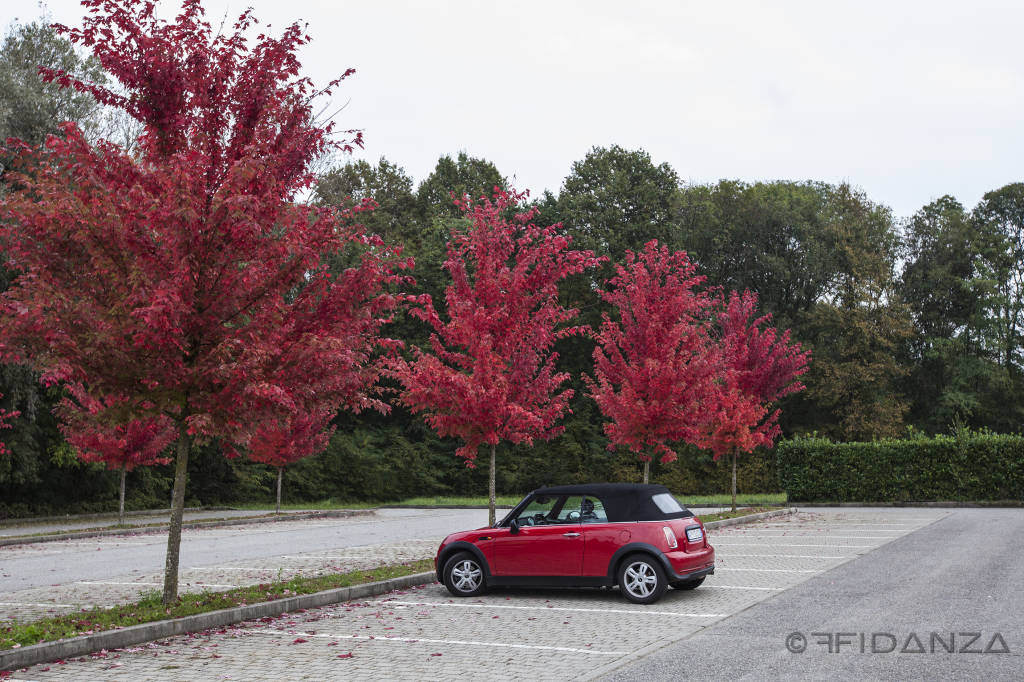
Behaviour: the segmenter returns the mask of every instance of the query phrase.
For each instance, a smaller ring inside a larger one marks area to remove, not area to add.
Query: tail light
[[[675,535],[670,527],[666,526],[663,526],[663,531],[666,541],[667,545],[669,549],[676,549],[678,545]]]

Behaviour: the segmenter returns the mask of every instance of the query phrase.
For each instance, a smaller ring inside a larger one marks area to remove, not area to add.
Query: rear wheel
[[[655,602],[663,595],[668,587],[664,572],[656,559],[647,555],[637,554],[626,558],[620,566],[618,574],[618,581],[622,594],[630,601],[635,603],[648,604]]]
[[[478,559],[468,552],[461,552],[450,558],[445,564],[442,574],[443,581],[450,593],[458,597],[468,597],[480,594],[485,591],[484,572]]]
[[[674,589],[685,590],[691,590],[697,588],[705,581],[705,577],[701,577],[695,579],[676,581],[670,583]]]

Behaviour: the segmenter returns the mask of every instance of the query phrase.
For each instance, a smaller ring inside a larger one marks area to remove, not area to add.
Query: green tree
[[[617,262],[624,257],[626,250],[637,250],[654,238],[674,251],[678,247],[673,238],[671,202],[679,183],[677,174],[666,162],[656,166],[648,153],[642,150],[628,150],[613,144],[610,148],[593,147],[583,160],[574,163],[571,172],[565,179],[557,201],[557,210],[569,233],[573,235],[576,247],[592,250],[599,255],[607,255]],[[610,265],[605,272],[611,274]]]
[[[505,191],[509,189],[508,183],[493,163],[481,158],[470,156],[462,150],[454,160],[448,155],[442,156],[431,173],[418,187],[417,197],[424,220],[429,223],[438,218],[453,218],[462,219],[462,212],[453,204],[452,193],[458,198],[468,194],[474,200],[484,197],[489,199],[493,196],[495,187]]]
[[[991,302],[991,311],[994,327],[994,342],[999,362],[1004,368],[1020,370],[1024,359],[1022,341],[1024,334],[1024,183],[1013,183],[985,194],[973,213],[979,228],[990,241],[983,260],[985,268],[994,285],[994,296]]]

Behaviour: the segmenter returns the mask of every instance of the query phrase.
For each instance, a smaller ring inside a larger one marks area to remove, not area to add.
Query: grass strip
[[[89,609],[27,622],[10,621],[0,623],[0,649],[9,649],[157,621],[171,619],[256,603],[273,601],[289,597],[384,580],[433,570],[433,559],[426,559],[414,562],[381,566],[374,569],[309,577],[295,577],[289,580],[236,588],[220,592],[206,591],[182,594],[175,603],[166,606],[162,603],[160,593],[155,591],[146,594],[137,602],[110,607]]]
[[[772,508],[762,507],[739,508],[734,511],[729,510],[710,514],[703,514],[699,515],[701,522],[705,523],[727,519],[736,518],[773,510]]]

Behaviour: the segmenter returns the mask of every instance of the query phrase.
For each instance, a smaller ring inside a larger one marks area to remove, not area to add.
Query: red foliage
[[[453,234],[444,266],[454,281],[446,289],[447,322],[441,318],[428,296],[412,313],[433,327],[430,352],[414,347],[412,361],[396,360],[393,373],[405,389],[400,400],[415,413],[423,413],[427,422],[441,435],[458,437],[465,443],[456,451],[471,467],[479,446],[503,441],[532,444],[534,439],[551,439],[563,430],[554,424],[567,412],[572,390],[561,388],[569,375],[555,370],[557,355],[550,350],[557,339],[580,332],[579,327],[565,327],[578,313],[558,303],[558,282],[600,263],[591,252],[569,250],[571,239],[562,233],[558,224],[542,228],[529,222],[536,214],[535,209],[509,219],[505,217],[526,195],[495,191],[494,201],[456,201],[471,221],[469,230]]]
[[[375,357],[380,330],[402,298],[387,292],[389,284],[406,280],[397,272],[411,265],[354,226],[352,213],[340,215],[296,202],[314,180],[308,166],[330,146],[331,126],[315,122],[312,107],[318,92],[299,73],[296,51],[308,40],[298,24],[287,28],[279,39],[261,35],[250,45],[244,35],[255,23],[248,12],[224,32],[210,27],[197,0],[187,0],[173,22],[157,20],[154,3],[135,0],[85,0],[89,13],[82,29],[62,29],[72,40],[89,47],[122,88],[115,91],[50,70],[45,76],[127,111],[145,126],[133,155],[105,142],[91,147],[73,122],[36,150],[12,140],[19,159],[10,177],[19,187],[0,202],[0,241],[18,278],[3,296],[0,344],[44,373],[45,380],[78,383],[94,400],[118,395],[125,422],[155,414],[166,415],[195,435],[249,448],[263,423],[298,414],[321,415],[338,407],[387,409],[371,390],[381,368]],[[359,264],[337,275],[329,271],[326,255],[355,247],[365,252]]]
[[[170,459],[162,456],[163,452],[178,436],[173,422],[165,416],[160,415],[138,418],[126,424],[109,424],[102,421],[127,402],[108,398],[102,401],[93,399],[76,387],[69,387],[73,398],[67,398],[59,405],[58,412],[65,421],[61,428],[69,444],[77,450],[80,458],[86,461],[105,463],[108,469],[123,469],[131,472],[135,467],[170,463]]]
[[[624,265],[619,265],[600,297],[616,308],[618,320],[605,315],[600,329],[595,335],[594,378],[583,377],[602,413],[610,420],[604,426],[612,449],[619,445],[639,454],[641,461],[649,461],[653,453],[660,454],[663,462],[676,460],[676,454],[667,443],[681,441],[698,442],[710,409],[718,403],[718,380],[720,373],[720,353],[708,331],[714,300],[699,288],[706,278],[699,276],[685,252],[673,252],[651,240],[639,254],[627,251]]]
[[[721,344],[725,369],[717,408],[712,413],[703,447],[712,449],[715,460],[732,449],[748,452],[757,446],[771,447],[779,431],[778,422],[779,410],[769,411],[771,405],[781,398],[805,388],[797,379],[806,371],[810,354],[795,343],[791,343],[788,329],[780,335],[775,328],[769,327],[771,315],[757,316],[757,295],[746,290],[741,295],[733,291],[717,316],[721,332]]]
[[[8,422],[8,419],[16,417],[20,415],[20,411],[15,411],[9,412],[0,408],[0,429],[7,429],[12,427]],[[0,455],[10,452],[4,443],[0,441]],[[0,397],[4,396],[0,393]]]

